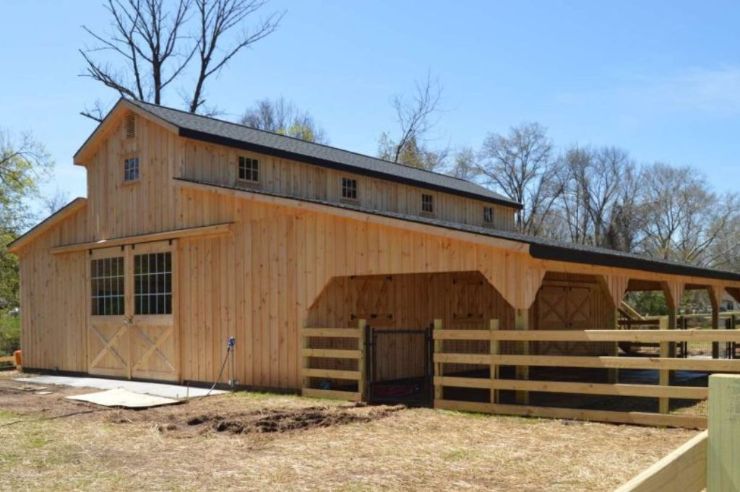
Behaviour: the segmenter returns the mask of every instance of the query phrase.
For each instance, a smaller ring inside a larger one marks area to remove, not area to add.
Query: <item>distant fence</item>
[[[497,320],[491,320],[488,329],[468,330],[445,330],[438,319],[434,329],[435,408],[502,414],[601,421],[620,423],[698,428],[706,428],[706,417],[669,414],[669,399],[707,399],[708,388],[672,385],[670,379],[671,371],[740,372],[740,360],[724,359],[690,359],[670,357],[670,344],[678,342],[740,342],[740,330],[534,330],[530,331],[500,330]],[[498,396],[501,390],[510,390],[526,397],[516,399],[525,403],[529,392],[658,398],[659,412],[648,412],[578,409],[522,404],[502,404]],[[638,369],[658,371],[659,384],[633,384],[532,380],[523,377],[512,379],[501,379],[499,375],[502,366],[512,366],[525,369],[539,367],[597,369]],[[536,355],[529,353],[528,344],[536,341],[569,342],[614,342],[657,343],[661,349],[658,357],[641,357],[570,355]],[[447,350],[444,343],[449,340],[462,340],[488,342],[489,346],[487,353],[463,353]],[[470,364],[482,369],[488,368],[488,377],[453,376],[445,374],[445,364]],[[445,395],[445,388],[469,388],[489,390],[489,399],[485,402],[460,397],[450,398]],[[499,354],[499,342],[515,342],[520,345],[518,355]]]

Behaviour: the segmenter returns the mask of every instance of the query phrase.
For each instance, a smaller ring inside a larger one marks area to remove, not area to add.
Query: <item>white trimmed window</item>
[[[240,156],[238,162],[238,180],[256,183],[259,182],[259,161],[256,159]]]

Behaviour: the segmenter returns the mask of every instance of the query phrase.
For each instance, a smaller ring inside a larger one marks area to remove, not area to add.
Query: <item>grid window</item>
[[[342,197],[346,199],[355,200],[357,199],[357,180],[348,178],[342,178]]]
[[[124,261],[123,257],[115,257],[111,258],[97,259],[91,261],[91,314],[95,316],[120,315],[124,315]]]
[[[493,208],[491,207],[484,207],[483,210],[483,220],[484,224],[492,224],[493,222]]]
[[[431,213],[430,214],[434,212],[433,201],[433,196],[428,194],[422,194],[422,212],[429,213]]]
[[[138,180],[139,176],[139,158],[137,157],[129,158],[124,160],[124,181],[128,182]]]
[[[172,314],[172,282],[171,253],[153,253],[134,256],[134,312],[138,315]]]
[[[238,176],[240,180],[252,182],[259,182],[259,160],[241,156],[240,155],[238,163]]]

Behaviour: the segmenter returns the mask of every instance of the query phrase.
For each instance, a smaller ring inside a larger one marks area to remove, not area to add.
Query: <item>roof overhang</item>
[[[170,123],[142,109],[124,98],[120,98],[113,107],[88,137],[74,155],[73,160],[75,165],[87,166],[99,145],[116,127],[125,114],[132,112],[138,116],[147,120],[154,122],[172,132],[177,134],[179,129]]]

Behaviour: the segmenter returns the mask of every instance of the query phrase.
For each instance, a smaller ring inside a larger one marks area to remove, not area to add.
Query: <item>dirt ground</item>
[[[117,490],[243,489],[248,490],[334,490],[421,489],[514,490],[611,490],[696,434],[692,431],[481,415],[393,406],[368,406],[271,394],[243,392],[188,401],[183,404],[138,411],[106,408],[63,399],[67,395],[85,393],[86,389],[18,383],[12,379],[18,374],[0,371],[0,490],[82,489]]]

